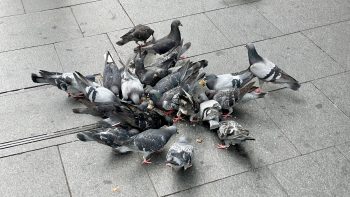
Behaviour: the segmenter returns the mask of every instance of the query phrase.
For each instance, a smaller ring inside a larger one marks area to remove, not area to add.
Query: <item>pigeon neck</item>
[[[181,34],[178,26],[173,26],[172,24],[171,29],[171,30],[169,34],[169,37],[176,41],[180,41],[181,39]]]
[[[255,64],[255,63],[263,61],[262,57],[258,54],[255,48],[251,49],[249,49],[248,52],[249,61],[250,65]]]

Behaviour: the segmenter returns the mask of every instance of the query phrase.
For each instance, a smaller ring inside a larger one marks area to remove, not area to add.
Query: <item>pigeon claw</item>
[[[146,160],[148,159],[144,159],[142,163],[143,164],[150,164],[153,163],[149,160],[151,159]]]
[[[173,119],[173,123],[176,123],[181,121],[182,120],[183,120],[181,116],[177,116]]]
[[[229,146],[222,144],[218,144],[217,147],[219,149],[228,149]]]

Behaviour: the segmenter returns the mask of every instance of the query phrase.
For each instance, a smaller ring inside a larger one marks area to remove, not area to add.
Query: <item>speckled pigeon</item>
[[[171,167],[175,169],[179,169],[183,167],[184,169],[185,170],[191,167],[194,153],[194,147],[190,144],[185,136],[181,136],[178,141],[173,144],[168,151],[167,155],[166,156],[166,165]]]
[[[240,144],[245,141],[248,140],[255,140],[254,138],[249,136],[249,130],[243,128],[240,124],[233,120],[228,120],[230,121],[222,121],[220,122],[220,126],[217,132],[219,139],[223,141],[225,143],[223,144],[219,144],[218,147],[220,149],[226,149],[231,145]]]

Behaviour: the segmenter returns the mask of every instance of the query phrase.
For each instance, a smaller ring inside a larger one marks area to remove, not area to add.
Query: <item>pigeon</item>
[[[131,99],[134,104],[140,104],[141,102],[141,96],[143,95],[144,91],[143,86],[139,79],[135,76],[132,75],[129,71],[127,67],[126,68],[125,66],[124,71],[122,74],[121,86],[123,99],[126,100]]]
[[[140,80],[142,84],[147,85],[153,86],[160,80],[169,74],[168,67],[163,67],[165,68],[160,67],[148,68],[146,69],[144,66],[144,59],[147,54],[147,51],[146,51],[140,56],[142,57],[136,57],[134,61],[135,61],[135,73],[138,77]]]
[[[145,43],[146,43],[147,39],[152,35],[153,37],[154,31],[154,30],[147,26],[140,24],[138,25],[137,25],[125,34],[122,36],[120,41],[116,42],[117,45],[121,46],[131,41],[135,41],[139,46],[138,42],[141,41]]]
[[[77,108],[73,109],[73,113],[88,114],[104,118],[104,120],[100,121],[99,124],[104,126],[111,127],[118,125],[130,126],[137,129],[141,131],[152,128],[157,129],[161,127],[170,123],[163,115],[158,113],[157,111],[145,108],[140,110],[139,106],[136,106],[123,101],[121,101],[120,104],[116,103],[84,103],[88,108]]]
[[[219,119],[221,107],[219,103],[217,101],[213,100],[209,100],[201,103],[200,102],[199,114],[199,118],[203,121],[208,121],[210,130],[212,130],[218,128],[219,124]]]
[[[209,96],[209,98],[214,100],[218,102],[220,105],[222,109],[228,110],[228,114],[224,115],[225,118],[229,116],[233,111],[233,107],[237,105],[239,103],[244,103],[257,98],[262,98],[264,97],[266,93],[259,92],[255,92],[258,88],[253,86],[255,82],[252,82],[241,88],[233,88],[222,90],[218,90],[216,91],[214,90],[213,96]],[[207,93],[212,91],[208,90]]]
[[[179,108],[177,113],[176,116],[173,121],[176,122],[177,122],[182,119],[181,116],[183,114],[187,116],[190,116],[190,121],[193,122],[194,122],[195,119],[197,119],[197,114],[199,111],[199,103],[195,103],[192,96],[187,92],[183,89],[181,89],[179,96]]]
[[[189,78],[195,79],[199,74],[199,71],[204,68],[209,64],[206,60],[202,60],[194,63],[189,61],[185,61],[183,66],[176,71],[160,80],[153,88],[162,94],[167,91],[180,85],[180,83],[184,81],[189,80]]]
[[[286,73],[278,67],[272,62],[267,59],[260,56],[257,52],[254,45],[251,43],[247,43],[246,47],[248,51],[249,65],[250,63],[249,69],[252,73],[255,76],[259,79],[259,83],[261,91],[264,82],[270,82],[278,84],[286,84],[293,90],[298,90],[301,86],[298,81]]]
[[[55,86],[64,91],[67,92],[69,97],[71,96],[74,98],[83,98],[84,96],[83,91],[75,79],[73,73],[69,73],[51,72],[43,70],[39,70],[39,75],[32,73],[31,76],[33,82],[36,83],[46,83]],[[92,83],[94,83],[97,75],[99,74],[93,74],[95,75],[90,75],[84,77]]]
[[[254,78],[254,75],[248,70],[250,69],[247,69],[240,72],[234,73],[217,75],[213,74],[207,75],[205,78],[206,84],[209,89],[214,90],[219,90],[233,88],[241,88]]]
[[[152,162],[151,161],[147,159],[152,153],[161,151],[163,148],[173,135],[177,133],[177,129],[176,126],[168,126],[170,127],[165,127],[158,129],[149,129],[138,134],[132,137],[131,138],[128,142],[123,144],[124,145],[118,148],[121,152],[127,151],[142,152],[143,154],[143,164],[149,164]]]
[[[178,47],[171,51],[167,53],[161,55],[155,54],[156,55],[149,54],[145,60],[145,67],[156,67],[165,68],[170,69],[168,68],[174,67],[177,61],[183,58],[182,55],[191,47],[191,43],[190,42],[183,44],[182,45],[183,41],[182,39]]]
[[[119,100],[120,99],[115,96],[113,92],[106,88],[96,84],[89,81],[80,73],[76,71],[73,75],[78,84],[83,91],[84,94],[86,98],[88,98],[91,102],[96,103],[120,102]]]
[[[186,137],[182,136],[181,136],[178,141],[171,146],[166,156],[166,165],[176,169],[179,169],[183,167],[184,169],[185,170],[191,167],[194,153],[194,147],[190,144],[189,143]]]
[[[141,48],[142,51],[146,50],[147,51],[152,53],[163,54],[175,48],[180,44],[181,40],[181,34],[179,28],[179,26],[182,26],[181,22],[178,20],[174,20],[171,24],[171,29],[170,33],[166,36],[160,39],[155,41],[154,43],[147,46]]]
[[[77,138],[81,141],[95,141],[97,142],[111,147],[118,152],[118,149],[114,149],[121,146],[126,142],[133,136],[139,133],[139,131],[135,129],[132,129],[128,130],[124,128],[120,127],[115,127],[117,128],[99,128],[88,131],[84,131],[77,134]],[[125,152],[120,152],[123,153]]]
[[[226,149],[231,145],[240,144],[245,141],[248,140],[255,140],[254,138],[249,136],[249,130],[243,128],[240,124],[233,120],[229,120],[231,121],[222,121],[220,122],[220,126],[217,132],[219,139],[223,141],[225,143],[223,144],[219,144],[218,147],[220,149]]]
[[[105,65],[103,75],[103,86],[108,89],[112,91],[114,94],[118,96],[121,90],[121,69],[118,68],[109,51],[107,51],[107,52],[105,55]]]

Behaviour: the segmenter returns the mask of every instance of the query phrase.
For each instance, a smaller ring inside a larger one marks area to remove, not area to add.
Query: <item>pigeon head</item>
[[[161,99],[162,95],[159,91],[153,89],[149,91],[148,95],[151,100],[156,103]]]
[[[171,27],[177,27],[182,26],[181,22],[178,20],[174,20],[173,22],[172,20]]]
[[[255,48],[254,44],[250,43],[248,43],[244,46],[247,48],[248,52],[248,56],[250,65],[255,64],[255,63],[263,61],[262,57],[258,54]]]
[[[199,62],[202,68],[204,68],[208,65],[208,61],[206,60],[200,60]]]

